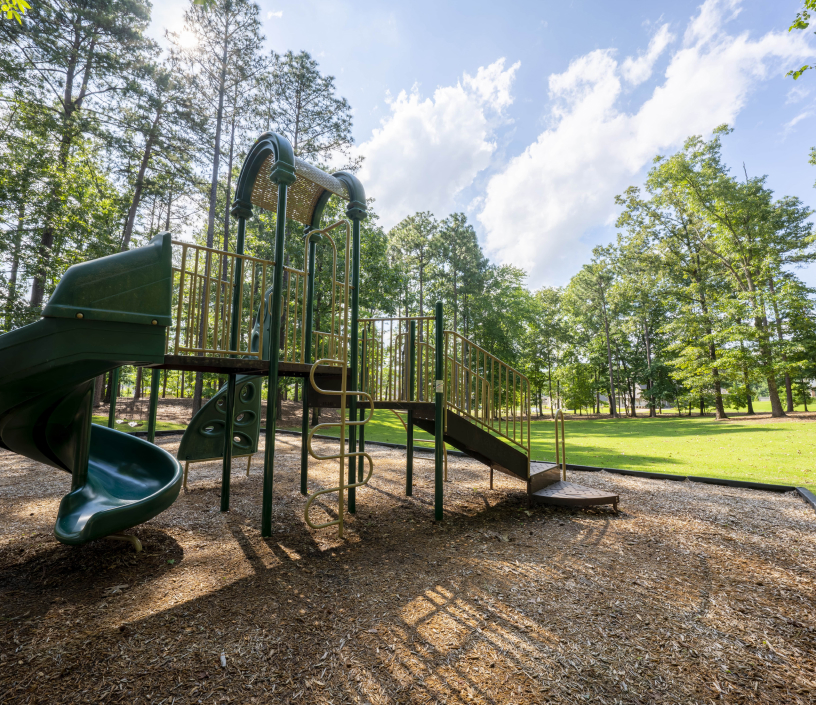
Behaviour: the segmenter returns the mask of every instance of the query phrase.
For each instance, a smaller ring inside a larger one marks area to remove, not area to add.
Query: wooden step
[[[561,480],[561,472],[558,464],[538,461],[532,461],[530,464],[530,477],[528,485],[528,493],[532,494]]]
[[[582,507],[598,505],[611,504],[616,512],[619,499],[619,495],[602,490],[587,487],[573,483],[560,480],[530,494],[531,499],[538,502],[551,505],[574,507]]]

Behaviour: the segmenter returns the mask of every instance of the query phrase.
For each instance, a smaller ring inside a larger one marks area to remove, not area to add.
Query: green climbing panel
[[[227,388],[226,384],[195,414],[183,436],[176,457],[182,461],[191,461],[222,458],[224,449],[224,434],[226,421]],[[261,414],[261,393],[263,378],[257,376],[237,375],[236,383],[234,417],[233,456],[256,453],[258,448]]]

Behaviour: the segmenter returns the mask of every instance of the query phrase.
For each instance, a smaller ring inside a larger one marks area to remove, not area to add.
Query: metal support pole
[[[233,293],[230,339],[230,350],[238,351],[239,343],[240,325],[241,323],[240,316],[243,282],[243,259],[237,257],[234,270]],[[237,223],[236,254],[244,254],[244,248],[246,224],[246,219],[245,215],[238,215]]]
[[[410,407],[407,413],[406,428],[407,435],[406,444],[407,454],[406,477],[406,496],[412,496],[413,480],[414,440],[414,411]],[[414,392],[415,384],[416,358],[415,340],[416,338],[416,321],[410,321],[409,338],[409,377],[408,400],[413,403],[415,396]]]
[[[151,373],[151,382],[149,406],[147,437],[148,442],[154,443],[155,439],[159,386],[161,374],[161,370],[153,369]]]
[[[307,293],[305,331],[304,362],[310,364],[312,360],[313,314],[315,272],[316,266],[316,242],[310,238],[308,252],[308,261],[305,265],[307,273]],[[303,407],[301,446],[301,482],[300,491],[303,496],[308,494],[307,482],[308,478],[308,443],[309,421],[309,401],[310,383],[308,378],[304,378],[303,385]]]
[[[359,389],[366,390],[367,386],[367,380],[368,370],[366,365],[367,359],[367,336],[364,334],[362,342],[361,355],[362,361],[360,367],[360,385]],[[359,453],[365,452],[365,425],[359,426]],[[359,410],[359,420],[364,421],[366,414],[366,409],[361,407]],[[362,481],[363,465],[363,461],[361,457],[359,465],[359,481]]]
[[[360,217],[352,217],[351,290],[350,341],[350,384],[349,391],[358,391],[358,355],[359,333],[358,329],[359,307],[360,238]],[[357,426],[349,426],[349,434],[349,463],[348,477],[350,485],[363,480],[363,465],[362,458],[357,458],[352,455],[357,452]],[[349,420],[356,420],[358,416],[358,409],[357,396],[352,394],[349,405]],[[348,493],[348,511],[353,515],[356,511],[356,488],[350,487]],[[359,460],[359,471],[357,472],[357,460]]]
[[[443,307],[441,301],[436,303],[435,318],[435,444],[435,520],[440,522],[443,518],[444,459],[444,417],[445,411],[444,388],[444,354],[443,347],[444,343],[443,328]]]
[[[115,428],[115,419],[120,373],[121,368],[117,367],[111,371],[111,380],[110,384],[111,388],[111,394],[108,419],[108,428]]]
[[[276,399],[278,384],[278,371],[280,352],[280,328],[286,219],[287,191],[288,185],[294,182],[294,173],[289,180],[277,180],[278,188],[278,197],[276,223],[275,260],[272,301],[270,314],[271,328],[269,332],[270,346],[268,380],[267,415],[264,463],[264,476],[262,502],[262,537],[270,537],[272,532],[272,508],[276,415]],[[276,167],[280,166],[282,162],[277,162]]]
[[[222,471],[221,496],[221,504],[220,509],[223,513],[229,511],[231,468],[233,446],[234,426],[234,415],[236,374],[229,374],[228,376],[224,431],[224,445]]]
[[[80,417],[82,421],[82,427],[79,433],[79,442],[75,445],[72,472],[71,492],[79,489],[85,485],[87,480],[90,451],[90,443],[93,409],[95,380],[91,380],[81,402],[83,413]]]

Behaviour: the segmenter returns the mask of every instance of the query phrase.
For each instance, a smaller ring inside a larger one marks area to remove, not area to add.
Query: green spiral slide
[[[162,449],[136,437],[92,423],[93,385],[95,377],[120,366],[163,362],[166,330],[171,321],[172,273],[170,234],[156,236],[147,246],[69,267],[43,311],[42,320],[0,336],[0,447],[72,474],[71,490],[60,503],[55,529],[56,539],[67,544],[80,544],[128,529],[146,521],[168,508],[178,496],[183,478],[178,460]]]

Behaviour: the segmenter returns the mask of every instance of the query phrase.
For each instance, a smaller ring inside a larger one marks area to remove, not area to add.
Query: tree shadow
[[[20,541],[8,544],[0,549],[0,620],[13,621],[20,618],[27,612],[33,618],[46,613],[54,603],[71,607],[103,602],[107,594],[127,589],[137,581],[142,584],[159,579],[183,558],[183,549],[174,538],[162,530],[142,525],[134,532],[141,540],[145,549],[137,554],[129,543],[101,539],[79,546],[62,545],[50,534],[34,534]]]

